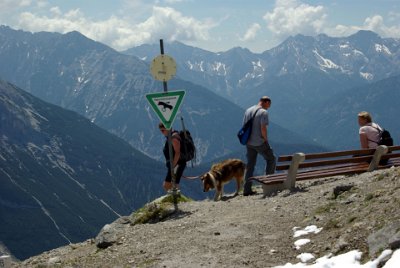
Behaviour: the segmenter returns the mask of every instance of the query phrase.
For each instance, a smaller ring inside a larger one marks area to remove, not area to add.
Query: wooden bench
[[[260,176],[256,176],[249,178],[262,184],[264,197],[285,189],[294,189],[296,181],[314,179],[324,177],[342,175],[350,175],[386,168],[393,166],[400,166],[400,146],[393,146],[389,147],[381,145],[376,149],[366,149],[342,151],[318,153],[307,154],[301,153],[296,153],[292,155],[284,155],[279,157],[277,161],[276,172],[275,174]],[[384,165],[379,164],[382,159],[388,159],[388,163]]]

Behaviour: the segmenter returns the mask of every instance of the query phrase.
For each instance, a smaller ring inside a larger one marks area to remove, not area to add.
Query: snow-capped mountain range
[[[146,93],[163,92],[162,83],[153,79],[149,70],[149,64],[133,56],[128,56],[87,38],[75,31],[64,35],[53,33],[31,33],[13,30],[2,25],[0,32],[0,77],[22,88],[35,96],[53,104],[75,111],[89,119],[96,124],[127,141],[137,149],[158,160],[162,160],[161,147],[163,139],[158,130],[157,125],[159,120],[149,106],[145,98]],[[237,142],[236,133],[242,123],[243,109],[209,90],[192,82],[184,81],[178,77],[169,83],[169,90],[186,90],[186,96],[180,112],[194,136],[198,151],[198,162],[205,162],[238,151],[243,151]],[[283,129],[274,135],[276,142],[303,144],[313,143]],[[176,120],[174,127],[181,128],[179,120]]]
[[[340,101],[350,95],[353,101],[360,102],[354,98],[353,89],[371,85],[400,74],[400,40],[392,38],[382,38],[372,31],[360,31],[348,37],[330,37],[323,34],[313,37],[301,35],[290,37],[281,44],[274,48],[258,54],[243,48],[234,48],[226,52],[214,53],[193,47],[189,47],[177,42],[170,44],[166,53],[175,58],[179,67],[178,72],[179,77],[203,86],[232,101],[245,108],[253,104],[263,95],[268,95],[274,100],[270,111],[272,120],[281,126],[319,141],[323,145],[333,148],[346,148],[350,145],[357,146],[357,132],[348,143],[345,139],[337,141],[321,139],[316,137],[325,136],[324,133],[332,133],[336,129],[326,129],[316,135],[309,133],[321,124],[313,120],[321,115],[316,108],[322,104],[341,105]],[[131,55],[135,55],[149,62],[160,50],[157,45],[143,45],[123,52]],[[333,123],[353,120],[355,115],[344,114],[349,117],[343,118],[342,114],[336,115],[326,115],[325,120]],[[374,112],[376,107],[384,107],[387,103],[371,102],[370,106],[358,105]],[[377,117],[385,120],[385,115],[382,110]],[[394,83],[392,93],[399,89]],[[374,87],[378,94],[380,88]],[[357,123],[352,128],[357,129]]]
[[[43,250],[66,242],[63,235],[72,241],[96,232],[101,224],[118,214],[125,213],[161,190],[159,183],[165,171],[161,151],[164,139],[157,129],[158,119],[146,101],[145,94],[163,91],[162,83],[154,80],[150,74],[150,61],[161,52],[158,45],[145,45],[120,53],[102,44],[89,39],[77,32],[64,34],[40,32],[32,33],[0,26],[0,78],[13,84],[2,81],[0,91],[1,130],[0,143],[0,179],[5,186],[0,194],[0,205],[10,214],[37,217],[41,223],[41,234],[51,229],[51,242],[36,248]],[[400,41],[392,38],[382,38],[372,32],[361,31],[349,37],[335,38],[324,35],[313,37],[299,35],[289,38],[279,46],[261,53],[254,53],[244,48],[234,48],[225,52],[215,53],[177,43],[165,44],[165,52],[176,60],[178,68],[176,77],[168,82],[169,90],[186,90],[186,95],[179,114],[195,138],[199,163],[206,163],[198,170],[208,170],[210,162],[230,157],[244,158],[244,148],[238,143],[236,134],[241,125],[244,109],[256,103],[261,95],[269,95],[273,99],[270,114],[269,138],[277,155],[326,150],[359,148],[356,115],[360,110],[369,110],[381,125],[389,129],[397,144],[400,139],[399,109],[400,105]],[[86,208],[62,209],[64,215],[57,215],[63,206],[69,208],[77,201],[90,204]],[[75,237],[73,226],[80,222],[87,228]],[[29,222],[23,227],[27,236],[33,234]],[[85,212],[91,219],[102,218],[89,223],[84,216]],[[12,241],[13,232],[7,232],[7,241]],[[57,106],[76,112],[84,117],[65,111]],[[1,225],[13,226],[15,222],[11,220]],[[103,129],[123,139],[126,143],[107,133]],[[23,251],[20,256],[28,256],[32,251]],[[179,117],[173,127],[180,128]],[[57,191],[60,187],[65,190],[65,194]],[[32,248],[29,243],[22,250]],[[36,243],[37,239],[31,239],[30,243]],[[37,101],[34,96],[47,102]]]
[[[168,45],[168,54],[176,60],[179,67],[178,75],[182,78],[204,86],[222,95],[230,97],[241,106],[249,104],[240,101],[242,97],[241,92],[246,92],[264,83],[270,79],[284,78],[289,75],[300,76],[313,70],[321,75],[331,76],[338,80],[344,80],[353,84],[359,84],[377,81],[400,73],[400,39],[382,38],[370,31],[360,31],[348,37],[335,38],[323,34],[313,37],[299,35],[289,38],[277,47],[258,54],[242,48],[234,48],[226,52],[214,53],[187,46],[177,42]],[[154,58],[159,52],[159,47],[155,45],[144,45],[124,51],[125,53],[137,56],[148,61]]]

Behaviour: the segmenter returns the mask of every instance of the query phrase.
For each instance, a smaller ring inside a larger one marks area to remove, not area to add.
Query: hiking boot
[[[252,191],[250,192],[243,193],[243,196],[250,196],[255,195],[258,193],[254,191]]]

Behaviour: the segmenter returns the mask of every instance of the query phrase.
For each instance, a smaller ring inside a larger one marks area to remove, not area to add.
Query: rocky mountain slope
[[[186,90],[187,94],[180,111],[187,123],[187,127],[193,131],[199,152],[198,162],[207,162],[238,151],[236,132],[240,126],[244,107],[256,103],[261,95],[272,96],[271,121],[278,125],[271,134],[271,141],[277,144],[276,148],[285,148],[281,153],[293,153],[285,149],[294,144],[304,144],[304,151],[311,151],[318,145],[297,127],[307,121],[312,121],[311,130],[318,124],[311,120],[320,112],[313,108],[337,93],[346,98],[345,92],[353,86],[367,84],[399,73],[398,54],[398,40],[381,38],[372,32],[361,32],[345,38],[332,38],[325,36],[312,37],[298,36],[290,38],[277,47],[257,55],[245,49],[237,48],[221,53],[213,53],[179,44],[167,44],[165,48],[166,54],[171,54],[178,63],[177,77],[169,82],[169,90]],[[152,45],[150,53],[147,46],[129,51],[137,57],[120,53],[102,44],[89,39],[77,32],[62,34],[41,32],[35,33],[14,30],[5,26],[0,26],[0,76],[44,100],[79,113],[99,126],[124,139],[137,149],[160,161],[157,124],[158,120],[145,100],[145,93],[162,92],[162,83],[154,80],[149,71],[149,63],[138,58],[143,56],[148,61],[160,53],[158,45]],[[371,75],[362,77],[360,70]],[[303,115],[311,111],[311,116],[307,118]],[[178,121],[175,128],[181,128]]]
[[[44,102],[9,83],[0,80],[0,237],[0,241],[6,245],[16,257],[23,259],[55,247],[78,241],[95,235],[104,224],[130,212],[162,193],[161,184],[164,173],[164,165],[146,156],[121,139],[100,128],[78,114]]]
[[[269,267],[300,262],[298,257],[302,253],[310,253],[316,258],[332,254],[336,255],[356,249],[362,252],[362,262],[378,256],[381,251],[388,248],[397,249],[400,244],[400,168],[392,168],[348,177],[342,176],[299,182],[294,192],[284,191],[272,197],[261,198],[261,189],[257,189],[258,195],[247,197],[239,196],[218,202],[207,200],[196,202],[179,203],[177,212],[158,223],[134,224],[134,215],[121,218],[112,224],[104,227],[102,233],[113,233],[113,243],[104,248],[96,247],[98,237],[50,251],[31,258],[21,263],[14,263],[13,267],[42,267],[49,266],[72,267]],[[302,230],[312,226],[318,231],[294,238],[294,230]],[[311,240],[303,245],[297,240],[306,238]]]
[[[400,74],[368,85],[354,88],[350,91],[334,95],[330,100],[321,103],[315,106],[314,110],[319,112],[307,111],[303,117],[313,120],[306,120],[298,125],[298,129],[307,136],[321,143],[325,143],[329,147],[338,150],[342,150],[359,147],[359,142],[357,114],[362,111],[369,111],[374,119],[380,126],[389,130],[394,140],[395,145],[400,143],[400,122],[398,119],[400,115],[400,78]]]

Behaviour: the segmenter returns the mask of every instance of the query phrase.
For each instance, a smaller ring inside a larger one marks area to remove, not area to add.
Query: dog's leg
[[[214,197],[214,201],[218,201],[219,199],[220,194],[218,190],[216,190]]]
[[[222,185],[219,183],[218,182],[216,189],[216,193],[214,197],[214,201],[217,201],[221,199],[222,197]]]
[[[235,193],[234,196],[237,196],[238,195],[241,188],[243,177],[240,177],[240,176],[234,179],[236,179],[237,188]]]

